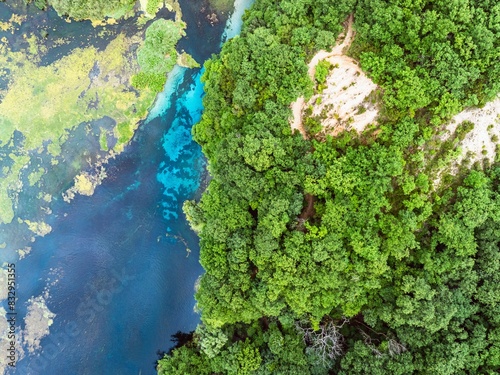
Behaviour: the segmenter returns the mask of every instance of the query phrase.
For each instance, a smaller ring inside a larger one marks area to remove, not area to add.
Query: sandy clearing
[[[500,96],[488,103],[482,108],[470,108],[465,110],[454,116],[450,123],[446,126],[446,130],[449,136],[454,133],[459,125],[464,121],[469,121],[474,123],[474,127],[459,144],[462,151],[459,157],[455,162],[455,169],[465,158],[469,152],[471,163],[472,164],[485,158],[492,162],[494,161],[496,154],[496,147],[498,141],[491,140],[496,137],[500,140]]]
[[[305,101],[303,96],[299,97],[296,101],[291,104],[292,114],[293,112],[293,118],[290,124],[293,132],[297,130],[301,133],[304,139],[307,139],[307,135],[302,125],[302,112],[304,105]]]
[[[321,122],[326,132],[334,135],[343,130],[355,129],[360,133],[369,123],[374,123],[378,114],[377,108],[368,102],[367,98],[377,87],[364,73],[355,60],[345,55],[351,44],[355,34],[352,26],[353,22],[353,15],[351,14],[346,22],[345,35],[338,38],[343,38],[343,42],[338,44],[330,51],[320,50],[311,60],[308,65],[309,78],[313,81],[317,64],[322,60],[326,60],[336,67],[327,78],[326,87],[323,92],[315,95],[306,103],[304,97],[299,97],[291,106],[293,117],[290,122],[292,131],[297,130],[307,139],[307,135],[302,122],[302,113],[305,107],[312,106],[313,110],[313,116],[322,116]]]
[[[326,87],[322,93],[314,95],[306,104],[304,97],[299,97],[291,106],[293,116],[290,120],[292,131],[297,130],[307,139],[307,134],[303,126],[302,119],[304,109],[312,105],[312,115],[320,117],[325,133],[336,135],[339,131],[354,129],[359,132],[363,131],[367,125],[375,123],[378,115],[378,110],[375,104],[370,103],[368,96],[378,87],[363,73],[356,61],[344,54],[351,44],[355,34],[352,27],[353,18],[351,14],[346,22],[345,36],[342,42],[338,44],[330,51],[320,50],[308,64],[308,74],[313,82],[317,64],[325,59],[336,67],[327,78]],[[500,138],[500,94],[496,99],[488,103],[482,108],[469,108],[454,116],[452,120],[446,125],[443,141],[456,131],[458,125],[465,121],[474,122],[474,127],[457,146],[461,148],[461,153],[452,166],[452,173],[456,173],[460,164],[467,158],[472,163],[486,159],[493,163],[496,156],[496,148]],[[441,180],[438,175],[437,181]]]
[[[460,125],[465,121],[469,121],[474,124],[474,128],[469,132],[465,136],[456,146],[455,150],[457,155],[455,159],[451,160],[449,165],[437,171],[433,181],[434,188],[439,186],[445,173],[449,173],[453,175],[457,175],[462,164],[465,167],[471,166],[476,162],[480,162],[486,159],[493,163],[496,157],[496,149],[500,135],[500,94],[496,99],[488,103],[482,108],[467,108],[453,117],[448,123],[443,125],[441,133],[438,137],[443,142],[450,139]]]
[[[375,105],[368,101],[368,97],[377,87],[366,75],[361,72],[356,62],[350,58],[345,56],[334,56],[326,59],[334,65],[338,65],[327,78],[326,87],[323,92],[312,97],[309,103],[313,106],[313,116],[319,116],[326,115],[325,119],[321,120],[322,124],[326,131],[334,135],[343,130],[349,130],[354,129],[358,132],[362,132],[369,124],[374,123],[378,115],[378,110]],[[319,97],[322,102],[316,104]]]

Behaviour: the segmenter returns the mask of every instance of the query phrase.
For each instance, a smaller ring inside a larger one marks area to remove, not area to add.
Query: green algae
[[[213,8],[220,12],[227,12],[231,11],[234,7],[234,0],[209,0],[209,2]]]
[[[105,1],[95,0],[50,0],[49,2],[54,8],[60,16],[67,16],[77,20],[82,20],[86,19],[91,20],[102,20],[108,17],[115,19],[121,18],[131,14],[136,0],[109,0]]]
[[[100,146],[102,151],[108,151],[107,141],[107,137],[105,132],[101,131],[101,133],[99,139]]]
[[[8,73],[8,86],[0,91],[0,146],[8,145],[12,141],[14,132],[19,131],[24,137],[22,149],[8,156],[13,162],[11,168],[2,167],[3,177],[0,181],[0,222],[9,223],[14,217],[13,196],[23,188],[20,180],[21,170],[29,165],[30,158],[28,154],[37,150],[43,150],[43,145],[47,143],[47,150],[54,158],[60,154],[61,148],[71,131],[81,123],[100,119],[106,116],[113,118],[117,124],[113,131],[118,140],[113,149],[119,153],[130,140],[140,120],[146,116],[147,110],[154,100],[156,93],[146,88],[137,92],[130,85],[130,77],[139,70],[133,51],[142,40],[138,37],[129,38],[119,33],[102,52],[95,48],[75,49],[69,54],[47,66],[37,66],[37,60],[31,57],[41,53],[35,35],[27,38],[30,46],[27,51],[13,52],[5,39],[0,42],[0,65]],[[36,184],[44,172],[39,169],[29,174],[28,178],[30,186]],[[0,164],[6,158],[0,158]],[[59,163],[54,159],[53,164]]]
[[[24,220],[24,222],[28,227],[30,231],[37,235],[42,237],[51,232],[52,230],[51,226],[44,222],[33,222],[29,220]]]
[[[11,222],[14,216],[13,202],[9,194],[13,192],[19,192],[22,188],[22,183],[18,177],[22,168],[29,162],[30,158],[26,155],[19,155],[11,154],[7,157],[12,160],[13,164],[9,169],[9,170],[0,180],[0,221],[6,223]]]
[[[16,129],[26,137],[25,149],[33,149],[42,145],[43,141],[51,141],[56,145],[59,139],[63,139],[66,132],[81,123],[98,119],[108,115],[120,123],[136,123],[140,118],[126,109],[133,103],[147,102],[150,106],[155,94],[146,90],[140,93],[130,89],[128,82],[131,75],[137,71],[137,65],[125,56],[131,42],[123,35],[118,35],[103,52],[99,52],[95,48],[77,49],[47,67],[39,67],[26,59],[21,67],[11,65],[11,82],[8,88],[3,94],[3,99],[0,105],[0,144],[7,143]],[[121,142],[127,142],[131,135],[127,130],[128,140],[125,136]],[[92,76],[94,68],[100,71],[98,75]]]
[[[175,13],[175,22],[163,20],[152,22],[153,29],[146,31],[146,41],[140,32],[133,36],[115,35],[104,26],[99,36],[109,41],[104,50],[92,46],[85,48],[74,48],[48,65],[42,65],[41,61],[56,47],[71,43],[71,38],[63,37],[46,44],[47,30],[20,35],[23,48],[14,48],[5,36],[0,41],[0,128],[0,146],[8,149],[7,155],[0,155],[0,223],[10,223],[16,215],[19,195],[26,188],[36,189],[40,207],[50,203],[52,197],[62,193],[52,189],[46,182],[53,180],[51,167],[65,170],[65,183],[74,183],[74,193],[90,192],[82,173],[84,167],[88,167],[91,156],[83,147],[76,146],[76,151],[69,159],[63,152],[81,124],[87,124],[84,135],[97,141],[100,154],[98,159],[101,166],[110,157],[120,153],[132,138],[141,120],[145,118],[156,97],[156,92],[162,89],[168,72],[176,63],[186,67],[195,67],[199,66],[188,53],[178,53],[175,48],[178,41],[184,34],[185,25],[179,3],[175,0],[158,3],[150,0],[145,2],[151,10],[153,6],[166,7]],[[136,87],[132,86],[132,79],[144,71],[160,76],[161,84],[154,88],[146,86]],[[0,29],[13,33],[19,33],[26,16],[14,14],[7,22],[0,22]],[[160,34],[168,43],[168,50],[163,46],[159,49],[147,41],[148,34]],[[116,23],[116,19],[122,16],[116,12],[112,18],[98,20],[94,19],[94,26]],[[39,154],[49,158],[42,167],[33,161]],[[106,118],[114,120],[111,126],[99,125],[101,120]],[[162,53],[163,64],[156,65],[157,49]],[[15,132],[19,132],[22,140],[14,142]],[[137,22],[148,19],[147,15],[137,16]]]
[[[38,168],[38,169],[29,174],[28,177],[29,184],[30,186],[34,186],[40,179],[46,171],[44,168]]]

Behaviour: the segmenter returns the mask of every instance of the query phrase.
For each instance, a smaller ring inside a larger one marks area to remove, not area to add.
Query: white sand
[[[321,94],[316,94],[306,104],[303,97],[298,98],[291,106],[293,117],[290,122],[292,130],[298,130],[307,139],[307,135],[302,125],[302,111],[312,105],[314,117],[325,111],[326,119],[322,120],[324,131],[334,135],[343,130],[355,129],[359,132],[363,131],[367,125],[375,122],[378,112],[376,106],[367,102],[367,98],[377,87],[363,72],[356,61],[345,55],[354,37],[354,32],[352,27],[353,19],[352,15],[348,18],[345,36],[342,43],[338,44],[329,52],[322,50],[316,54],[308,65],[308,72],[310,79],[314,81],[314,77],[317,64],[322,60],[326,60],[337,67],[327,76],[326,87]],[[317,105],[318,97],[321,102]]]
[[[456,164],[460,164],[468,153],[472,154],[470,158],[472,164],[485,158],[493,162],[496,154],[496,143],[491,138],[496,135],[500,140],[500,96],[498,98],[488,103],[482,108],[473,108],[467,109],[454,116],[452,121],[445,127],[449,135],[453,134],[458,126],[464,121],[469,121],[474,123],[474,129],[465,136],[464,140],[459,143],[459,146],[462,150],[460,157],[456,160]],[[488,129],[489,125],[494,125]]]
[[[374,123],[378,114],[378,110],[375,105],[368,102],[367,98],[377,87],[370,79],[363,74],[357,74],[360,70],[356,63],[351,59],[344,56],[335,56],[327,59],[330,63],[339,65],[339,67],[334,69],[327,79],[327,87],[321,94],[315,95],[311,98],[309,104],[313,106],[313,115],[319,115],[326,110],[326,119],[321,121],[326,131],[336,134],[340,131],[354,129],[361,133],[367,125]],[[316,104],[317,98],[321,98],[321,104]],[[362,107],[364,113],[358,113]]]

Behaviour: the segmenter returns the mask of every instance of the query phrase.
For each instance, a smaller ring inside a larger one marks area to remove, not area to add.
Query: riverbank
[[[42,173],[39,181],[45,187],[66,191],[77,175],[77,189],[90,195],[75,194],[69,205],[59,194],[40,195],[40,199],[46,198],[42,213],[36,213],[31,197],[39,186],[34,183],[31,189],[26,179],[17,201],[19,209],[32,215],[28,222],[41,235],[37,237],[14,218],[15,226],[0,225],[2,262],[13,260],[18,268],[18,323],[41,315],[29,312],[29,298],[36,302],[42,295],[53,320],[39,336],[29,335],[31,342],[36,343],[31,354],[22,339],[16,346],[26,354],[17,364],[16,370],[27,374],[63,374],[71,372],[153,374],[157,351],[169,350],[169,336],[180,330],[193,330],[200,318],[194,311],[193,287],[202,270],[198,262],[198,239],[183,219],[181,204],[196,194],[205,169],[200,149],[191,139],[190,129],[202,112],[202,85],[199,79],[200,71],[183,69],[166,84],[163,100],[156,101],[155,111],[149,111],[148,120],[141,122],[122,151],[106,161],[105,178],[94,181],[86,168],[83,174],[75,174],[63,184],[65,164],[51,165],[52,155],[39,154],[41,166],[50,165],[57,178]],[[82,147],[87,151],[82,160],[103,161],[105,156],[92,156],[92,150],[102,150],[103,145],[112,150],[113,121],[106,118],[97,123],[85,123],[75,127],[61,148],[61,156],[69,162]],[[194,52],[201,62],[218,50],[223,27],[213,26],[205,15],[187,9],[182,13],[189,21],[186,39],[179,41],[185,51]],[[52,228],[42,238],[41,229]],[[66,26],[71,29],[80,23],[72,22]],[[137,347],[137,337],[141,337],[141,346]]]

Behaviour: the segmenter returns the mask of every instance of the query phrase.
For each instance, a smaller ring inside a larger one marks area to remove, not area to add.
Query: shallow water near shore
[[[24,355],[15,368],[8,368],[6,374],[155,374],[155,363],[159,352],[167,351],[173,344],[169,338],[178,331],[190,332],[200,320],[194,309],[194,284],[203,271],[198,260],[199,249],[197,236],[189,227],[182,212],[182,202],[199,195],[206,175],[204,159],[200,147],[191,139],[191,127],[201,117],[203,89],[200,81],[201,71],[177,68],[148,116],[122,154],[110,160],[106,168],[107,177],[91,196],[77,195],[69,204],[58,198],[51,205],[52,213],[43,219],[53,230],[31,243],[20,234],[4,232],[17,246],[28,245],[32,248],[26,257],[16,261],[2,249],[2,261],[15,261],[18,287],[16,308],[18,330],[26,329],[25,317],[30,314],[30,298],[41,297],[48,309],[40,312],[42,319],[53,320],[48,332],[37,345],[22,344]],[[179,45],[201,63],[219,50],[224,24],[212,26],[192,3],[187,1],[180,1],[187,27],[187,36]],[[248,7],[252,1],[237,1],[237,7]],[[233,20],[232,27],[238,31],[240,24]],[[29,202],[25,202],[25,210],[29,211]]]
[[[191,141],[184,142],[175,161],[170,158],[161,143],[161,130],[173,128],[167,115],[142,125],[129,149],[108,164],[108,177],[91,197],[78,196],[69,204],[62,203],[48,223],[53,229],[52,233],[36,240],[29,255],[17,263],[18,291],[20,298],[47,294],[47,308],[56,315],[49,335],[41,341],[42,350],[20,361],[15,373],[66,374],[78,369],[76,373],[105,374],[153,373],[157,350],[168,350],[170,336],[178,330],[191,331],[200,317],[194,312],[193,285],[202,271],[198,261],[198,240],[184,219],[181,209],[182,202],[196,193],[203,170],[203,160],[199,147]],[[183,119],[179,128],[190,129],[192,119],[182,114],[183,106],[194,104],[182,101],[194,86],[183,88],[183,95],[175,99],[181,109],[169,116]]]

